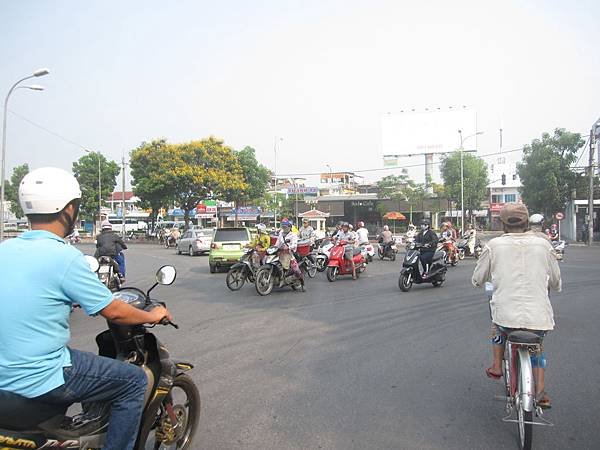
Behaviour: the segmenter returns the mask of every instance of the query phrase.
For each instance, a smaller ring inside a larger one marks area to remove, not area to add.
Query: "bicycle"
[[[531,361],[531,356],[540,354],[542,350],[541,345],[542,338],[533,332],[526,330],[516,330],[508,333],[505,348],[503,363],[503,374],[505,389],[505,395],[498,398],[506,401],[506,409],[507,415],[501,420],[504,422],[517,423],[519,435],[519,445],[521,450],[528,450],[532,449],[533,431],[533,425],[553,426],[553,424],[542,417],[543,411],[541,407],[537,405],[535,382]],[[485,291],[491,301],[494,287],[491,282],[486,282]]]

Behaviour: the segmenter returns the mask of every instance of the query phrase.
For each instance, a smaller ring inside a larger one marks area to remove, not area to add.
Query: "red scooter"
[[[347,242],[345,241],[338,241],[330,251],[330,254],[327,267],[327,278],[330,282],[334,282],[337,279],[338,275],[352,275],[352,263],[344,258]],[[359,247],[353,249],[353,259],[355,266],[357,278],[366,268],[366,261]]]

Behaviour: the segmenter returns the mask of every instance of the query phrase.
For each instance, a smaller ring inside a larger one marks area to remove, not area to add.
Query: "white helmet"
[[[544,216],[541,214],[537,213],[530,216],[529,221],[531,225],[540,225],[542,224],[544,220]]]
[[[108,220],[104,220],[101,224],[101,230],[108,229],[112,230],[112,225]]]
[[[81,198],[81,192],[79,184],[74,176],[68,172],[62,169],[51,167],[46,167],[32,171],[23,178],[19,187],[19,199],[21,207],[25,215],[36,214],[54,214],[60,212],[72,200]]]
[[[259,233],[265,233],[267,232],[267,228],[265,224],[261,223],[260,223],[256,225],[256,228]]]

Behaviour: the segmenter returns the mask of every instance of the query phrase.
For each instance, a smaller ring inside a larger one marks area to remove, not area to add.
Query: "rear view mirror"
[[[99,264],[98,260],[94,257],[89,255],[84,255],[86,261],[89,265],[92,272],[97,272],[99,268]]]
[[[158,270],[156,274],[156,283],[163,285],[170,285],[175,281],[176,277],[176,268],[170,265],[165,265]]]

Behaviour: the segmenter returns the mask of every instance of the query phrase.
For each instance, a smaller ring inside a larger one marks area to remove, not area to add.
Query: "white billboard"
[[[450,152],[454,151],[460,147],[460,136],[458,130],[462,131],[463,139],[476,133],[476,110],[465,107],[419,111],[410,111],[395,113],[387,113],[382,118],[382,145],[383,155],[393,155],[406,156],[420,154],[432,154]],[[475,136],[464,143],[465,149],[475,149]],[[387,165],[392,165],[388,159]]]

